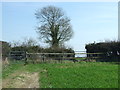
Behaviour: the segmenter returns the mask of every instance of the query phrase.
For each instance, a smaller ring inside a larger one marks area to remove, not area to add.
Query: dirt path
[[[6,79],[2,81],[2,87],[5,88],[39,88],[39,74],[36,72],[32,73],[26,72],[19,73],[21,72],[16,72],[16,73],[12,75],[8,78],[6,78]]]

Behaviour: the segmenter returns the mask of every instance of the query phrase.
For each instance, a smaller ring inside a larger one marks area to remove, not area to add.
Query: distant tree
[[[37,42],[37,41],[32,38],[24,38],[24,40],[21,44],[21,46],[25,46],[28,47],[32,46],[36,46]]]
[[[35,14],[37,19],[40,21],[40,26],[37,27],[37,28],[39,35],[40,39],[44,41],[46,43],[50,44],[52,48],[53,47],[58,47],[66,41],[70,40],[73,34],[72,28],[70,23],[70,19],[66,16],[65,15],[62,9],[54,6],[48,6],[41,9],[38,9]]]
[[[33,53],[42,52],[43,50],[43,48],[42,47],[38,45],[37,41],[32,38],[24,38],[24,40],[22,41],[15,41],[11,43],[12,46],[11,50],[14,51],[24,51]]]
[[[24,40],[22,41],[15,41],[11,42],[11,46],[14,47],[20,46],[24,47],[35,46],[37,45],[37,41],[32,38],[24,38]]]

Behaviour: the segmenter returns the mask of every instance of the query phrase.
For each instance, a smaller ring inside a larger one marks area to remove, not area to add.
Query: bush
[[[120,42],[112,41],[111,42],[107,42],[93,43],[87,44],[85,47],[87,51],[87,53],[104,53],[98,56],[102,57],[101,58],[101,60],[99,59],[101,61],[104,61],[109,62],[107,61],[114,62],[118,62],[118,61],[120,58]],[[90,55],[87,55],[87,57],[90,57]],[[95,56],[94,54],[93,56]]]
[[[4,41],[0,41],[1,43],[0,44],[2,44],[2,56],[3,58],[8,57],[11,47],[9,43]]]

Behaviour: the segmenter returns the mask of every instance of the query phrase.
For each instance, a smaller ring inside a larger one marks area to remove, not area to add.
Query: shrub
[[[85,47],[87,51],[87,53],[104,53],[98,56],[102,57],[101,58],[101,60],[99,59],[101,61],[107,61],[114,62],[115,61],[116,62],[117,60],[117,63],[120,58],[120,42],[112,41],[111,42],[107,42],[93,43],[87,44]],[[87,57],[90,57],[88,54]]]

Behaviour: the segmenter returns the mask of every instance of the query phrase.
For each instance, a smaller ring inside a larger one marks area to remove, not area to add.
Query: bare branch
[[[37,19],[41,22],[41,26],[39,27],[38,28],[38,32],[41,40],[43,40],[47,43],[48,43],[52,46],[60,46],[58,45],[62,42],[64,43],[66,41],[70,40],[73,34],[72,27],[71,29],[70,19],[64,15],[64,13],[62,9],[60,8],[59,8],[52,6],[47,6],[49,7],[45,7],[40,10],[40,8],[35,14]]]

